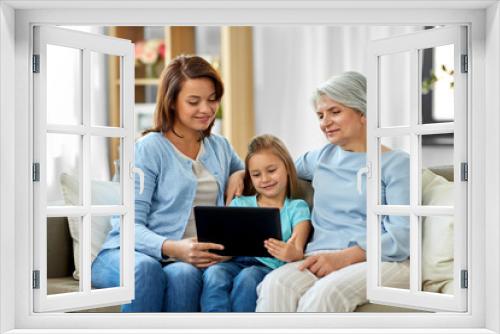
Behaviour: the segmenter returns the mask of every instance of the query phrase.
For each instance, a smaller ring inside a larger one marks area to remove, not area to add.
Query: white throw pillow
[[[120,183],[108,181],[91,181],[91,200],[93,205],[116,205],[120,204]],[[92,216],[91,233],[91,256],[93,261],[97,255],[111,227],[110,220],[111,216]],[[61,173],[60,182],[64,200],[67,205],[79,205],[78,200],[79,187],[77,177],[65,173]],[[80,218],[68,217],[68,223],[69,229],[73,242],[73,251],[75,270],[72,276],[78,280],[80,269],[80,253],[79,232]]]
[[[453,216],[430,216],[425,219],[422,226],[422,236],[423,240],[422,251],[422,282],[424,291],[451,294],[453,293],[453,263],[454,257],[453,253],[454,249],[453,240]],[[425,168],[422,175],[422,181],[423,187],[422,191],[423,201],[423,205],[454,205],[453,183]]]

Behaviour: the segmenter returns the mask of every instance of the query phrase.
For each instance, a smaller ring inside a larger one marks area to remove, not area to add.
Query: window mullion
[[[120,86],[122,90],[120,95],[121,99],[121,112],[122,126],[126,135],[124,136],[121,149],[122,158],[120,159],[122,174],[123,203],[126,208],[132,208],[126,215],[122,216],[121,251],[122,258],[121,269],[121,286],[123,286],[131,298],[133,298],[135,285],[134,280],[135,257],[134,246],[135,242],[134,203],[134,178],[132,178],[130,173],[134,158],[134,130],[133,126],[134,90],[134,72],[130,70],[134,68],[134,58],[133,49],[131,49],[121,58],[120,65],[120,70],[122,81]]]
[[[96,216],[102,216],[123,215],[127,214],[129,211],[125,206],[121,205],[94,205],[89,208],[82,206],[51,206],[46,208],[46,215],[48,218],[55,217],[82,217],[86,214],[89,213]]]
[[[416,215],[415,210],[419,203],[420,186],[420,164],[418,142],[418,136],[416,132],[419,121],[420,101],[420,90],[419,57],[417,49],[412,49],[410,56],[410,140],[410,215],[409,219],[410,227],[410,292],[413,293],[419,291],[421,272],[421,235],[419,225],[419,217]]]
[[[82,159],[83,163],[83,206],[86,211],[82,221],[82,236],[80,245],[81,249],[80,257],[82,266],[80,266],[81,278],[80,284],[84,293],[90,292],[91,288],[90,278],[91,254],[91,203],[91,149],[90,145],[91,141],[90,130],[90,53],[86,48],[81,51],[83,56],[82,63],[82,99],[81,103],[82,109],[83,125],[85,132],[83,139],[83,155]]]
[[[378,98],[379,66],[380,60],[378,56],[367,57],[367,67],[369,74],[367,77],[367,163],[371,170],[367,176],[367,183],[366,187],[367,199],[367,246],[366,250],[367,264],[367,294],[370,295],[376,290],[378,283],[378,246],[377,220],[375,210],[378,203],[378,193],[379,189],[377,185],[378,175],[378,163],[377,148],[379,139],[376,135],[379,122],[378,103]]]
[[[85,134],[85,130],[84,126],[80,125],[55,124],[47,124],[47,133],[66,134],[80,135],[84,135]]]
[[[454,126],[455,128],[454,122],[448,122],[444,123],[438,123],[420,124],[416,124],[415,127],[415,133],[419,135],[427,135],[438,134],[453,133],[454,131]]]

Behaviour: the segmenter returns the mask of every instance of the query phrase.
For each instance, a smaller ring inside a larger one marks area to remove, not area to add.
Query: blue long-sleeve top
[[[180,156],[170,141],[160,133],[152,132],[138,140],[135,147],[135,165],[144,171],[144,192],[139,195],[139,179],[135,179],[135,250],[146,254],[158,260],[162,259],[161,246],[166,239],[177,240],[182,238],[191,212],[197,188],[197,180],[192,169],[192,161]],[[224,205],[224,192],[228,178],[233,172],[244,168],[243,164],[227,140],[220,136],[212,134],[204,139],[204,151],[200,158],[201,163],[215,177],[218,187],[216,204],[220,206]],[[120,224],[118,219],[111,219],[112,227],[101,249],[120,248]]]
[[[363,178],[361,195],[357,190],[357,173],[359,169],[366,166],[366,153],[344,151],[341,147],[332,144],[328,144],[320,149],[308,152],[298,158],[295,162],[299,177],[311,181],[314,189],[314,205],[311,219],[314,230],[313,236],[306,249],[306,253],[322,250],[341,250],[356,245],[366,251],[366,177]],[[381,187],[381,205],[409,205],[409,154],[400,150],[392,150],[382,154]],[[408,217],[398,216],[383,216],[381,241],[382,261],[402,261],[409,257],[409,222]]]

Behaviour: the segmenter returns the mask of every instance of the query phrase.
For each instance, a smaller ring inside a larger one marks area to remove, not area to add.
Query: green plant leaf
[[[222,102],[219,106],[219,107],[216,112],[216,116],[215,114],[216,119],[222,119],[222,115],[223,109]]]

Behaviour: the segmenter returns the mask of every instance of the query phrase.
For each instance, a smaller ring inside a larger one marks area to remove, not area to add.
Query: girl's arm
[[[290,239],[286,242],[281,241],[276,239],[271,239],[265,240],[264,245],[270,254],[274,257],[282,261],[287,262],[291,262],[300,260],[304,258],[304,249],[308,239],[311,228],[310,220],[306,220],[299,223],[294,227],[292,235]]]
[[[295,226],[291,237],[286,243],[293,244],[295,248],[301,250],[302,254],[301,260],[303,257],[304,250],[307,242],[308,241],[311,230],[311,224],[309,220],[300,223]],[[297,260],[292,260],[295,261]]]

